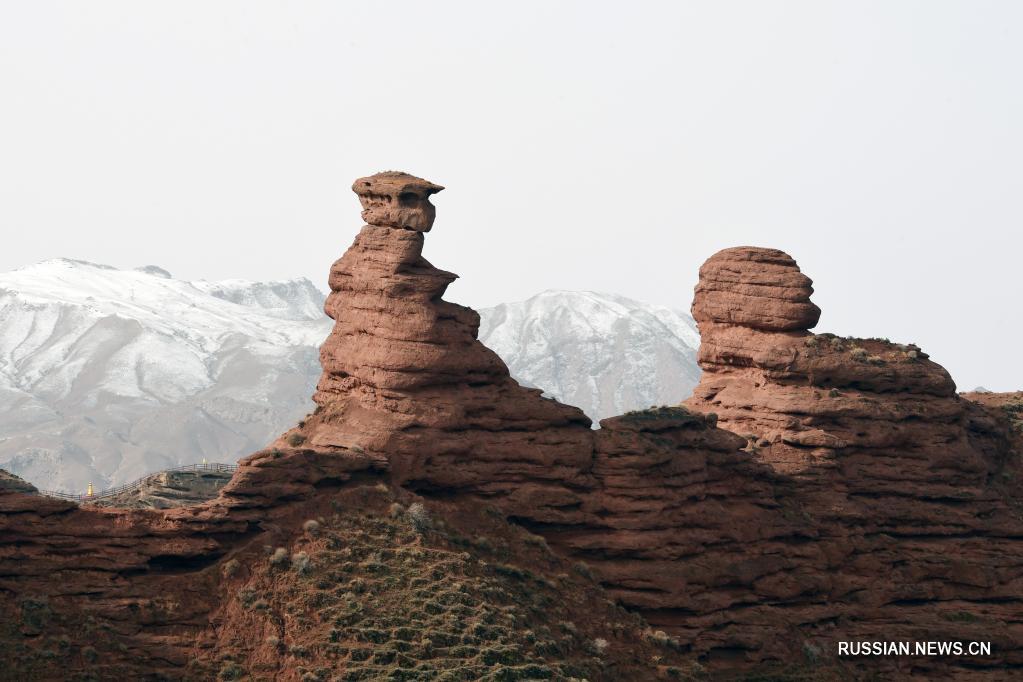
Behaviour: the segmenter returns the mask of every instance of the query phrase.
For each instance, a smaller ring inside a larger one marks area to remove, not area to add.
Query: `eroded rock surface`
[[[981,405],[987,409],[997,418],[1007,419],[1015,432],[1023,438],[1023,391],[999,393],[985,391],[985,392],[976,391],[959,394],[964,398]]]
[[[811,334],[821,312],[811,301],[811,281],[781,251],[743,247],[716,254],[702,269],[693,309],[702,334],[700,386],[687,406],[647,410],[603,420],[597,432],[581,412],[514,383],[502,361],[477,341],[477,313],[441,298],[456,275],[434,268],[421,254],[434,214],[428,197],[442,188],[409,175],[386,173],[356,181],[367,224],[330,272],[326,310],[336,325],[321,349],[323,373],[316,392],[317,411],[265,449],[247,458],[217,499],[194,507],[169,510],[95,509],[0,489],[0,609],[20,615],[0,631],[0,652],[32,673],[102,670],[103,675],[207,679],[212,671],[288,680],[329,672],[402,662],[400,654],[365,645],[400,634],[358,626],[367,576],[392,561],[406,570],[419,555],[406,531],[370,522],[372,533],[401,535],[401,552],[348,554],[336,530],[356,521],[337,513],[372,488],[406,504],[420,495],[453,519],[482,505],[539,535],[523,557],[551,547],[550,571],[565,562],[665,633],[653,636],[673,653],[720,672],[783,664],[849,678],[868,670],[890,676],[1004,676],[1023,666],[1023,528],[1017,443],[1003,414],[958,397],[948,374],[916,347]],[[839,640],[992,641],[991,657],[837,660]],[[305,564],[299,553],[328,550],[337,570],[308,581],[279,567]],[[487,537],[467,538],[469,526],[426,550],[449,561],[454,546],[488,547]],[[490,584],[493,572],[459,556],[459,576]],[[639,637],[610,620],[612,657]],[[614,660],[643,668],[640,679],[679,674],[629,657]],[[97,628],[114,644],[101,658],[86,643]],[[473,654],[473,666],[493,666],[519,653]],[[520,580],[558,581],[507,566],[498,573]],[[398,651],[430,651],[433,645],[403,641]],[[342,630],[315,626],[327,609]],[[586,604],[581,592],[566,592],[566,602]],[[611,667],[593,678],[624,679]],[[487,561],[513,559],[511,548]],[[419,533],[428,521],[410,516]],[[574,632],[563,646],[581,646]]]
[[[380,173],[356,180],[351,187],[358,196],[363,207],[362,217],[368,224],[424,232],[428,232],[432,227],[435,217],[435,208],[429,200],[430,196],[444,189],[443,187],[406,173],[393,171]]]
[[[195,471],[164,471],[146,478],[138,487],[117,495],[103,498],[91,503],[101,507],[147,509],[166,509],[196,505],[217,497],[221,488],[231,480],[233,473],[227,471],[211,470],[197,470]]]
[[[916,346],[809,333],[819,314],[809,299],[810,282],[787,255],[775,250],[745,247],[719,252],[704,264],[692,309],[702,334],[699,361],[704,374],[687,406],[716,415],[719,425],[746,438],[750,458],[784,477],[814,542],[782,551],[792,591],[772,616],[780,622],[813,614],[816,631],[828,628],[845,640],[873,638],[882,624],[887,639],[991,639],[1003,661],[1021,665],[1023,599],[1023,527],[1017,478],[1021,460],[1006,420],[956,395],[951,376]],[[777,580],[780,574],[766,567],[751,574],[749,601],[769,605],[779,596],[760,592],[763,580]],[[741,315],[730,311],[731,305],[749,306]]]
[[[698,323],[732,324],[765,331],[808,330],[817,324],[822,311],[809,299],[813,292],[811,280],[801,272],[796,263],[789,255],[779,250],[749,247],[736,247],[720,251],[702,266],[694,300],[693,314]]]
[[[480,318],[475,311],[441,299],[455,275],[435,268],[422,255],[424,233],[392,226],[386,217],[363,227],[351,248],[331,267],[326,311],[336,325],[320,351],[324,372],[314,398],[319,408],[299,428],[285,436],[277,445],[299,442],[320,452],[344,453],[359,452],[386,462],[396,483],[420,489],[474,492],[513,498],[537,519],[558,520],[565,514],[559,508],[577,506],[576,491],[590,489],[596,484],[588,470],[592,456],[590,421],[579,409],[539,397],[542,391],[518,386],[497,354],[476,341]],[[375,212],[363,213],[367,219],[376,220]],[[375,178],[357,184],[381,182]]]

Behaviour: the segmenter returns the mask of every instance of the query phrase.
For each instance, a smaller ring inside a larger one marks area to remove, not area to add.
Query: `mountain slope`
[[[594,421],[651,405],[676,404],[690,394],[700,375],[695,359],[700,337],[689,314],[658,306],[642,303],[617,295],[588,292],[546,291],[525,301],[504,304],[481,310],[480,340],[500,355],[508,365],[513,377],[521,383],[541,388],[562,402],[581,407]]]
[[[130,270],[59,258],[0,275],[0,466],[45,487],[80,492],[89,481],[98,488],[122,483],[150,472],[202,459],[231,460],[262,445],[311,408],[308,398],[319,370],[317,348],[330,327],[322,312],[322,295],[308,280],[262,283],[233,280],[222,282],[189,282],[176,280],[156,266]]]

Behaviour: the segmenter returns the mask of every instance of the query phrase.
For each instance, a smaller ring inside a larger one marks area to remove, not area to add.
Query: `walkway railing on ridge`
[[[164,473],[205,471],[233,473],[238,468],[236,464],[216,463],[201,463],[176,467],[152,473],[126,484],[103,490],[92,494],[75,494],[41,489],[37,491],[40,495],[79,502],[88,502],[115,496],[141,488],[147,480]]]

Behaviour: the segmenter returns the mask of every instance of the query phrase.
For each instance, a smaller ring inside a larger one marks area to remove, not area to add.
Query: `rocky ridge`
[[[330,517],[333,503],[351,506],[357,492],[380,483],[403,506],[418,498],[453,517],[480,504],[542,538],[557,561],[573,562],[609,595],[659,628],[670,651],[718,671],[796,664],[855,677],[859,665],[899,676],[984,674],[996,680],[1023,664],[1020,610],[1023,522],[1018,505],[1018,461],[1007,422],[956,396],[947,374],[914,347],[812,335],[819,311],[810,301],[811,284],[788,255],[770,249],[734,248],[711,258],[702,270],[693,310],[703,336],[701,383],[685,407],[653,409],[605,419],[597,432],[581,412],[513,382],[500,358],[477,341],[479,316],[441,298],[455,275],[436,269],[422,257],[423,237],[433,224],[432,183],[391,173],[355,182],[367,223],[348,252],[332,266],[326,311],[336,324],[321,350],[323,373],[315,395],[316,411],[270,446],[246,459],[218,499],[196,507],[164,511],[96,510],[14,493],[0,495],[0,607],[21,614],[19,629],[0,638],[20,659],[45,668],[47,622],[83,623],[113,631],[124,650],[108,652],[107,670],[145,669],[180,678],[188,660],[213,661],[253,676],[237,659],[265,660],[286,643],[304,648],[306,657],[335,671],[355,669],[352,646],[336,649],[299,643],[318,612],[315,601],[289,613],[292,596],[274,590],[266,620],[238,614],[239,581],[267,581],[258,547],[281,547],[290,562],[305,520]],[[836,660],[835,641],[879,638],[895,640],[971,639],[995,643],[988,658]],[[297,680],[308,668],[291,649],[289,660],[273,674]],[[63,667],[87,657],[78,640],[71,640]],[[670,674],[657,663],[634,680]],[[636,647],[641,636],[626,627],[621,642]],[[272,627],[277,643],[263,648],[264,627]],[[239,622],[253,636],[232,639]],[[594,668],[593,679],[623,679]]]
[[[0,468],[0,491],[27,493],[32,494],[38,492],[34,486],[15,475]]]

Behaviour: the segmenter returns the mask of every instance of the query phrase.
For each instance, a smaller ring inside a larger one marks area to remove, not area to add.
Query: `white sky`
[[[60,255],[130,267],[154,262],[185,278],[310,278],[324,289],[327,270],[361,226],[351,180],[384,169],[403,169],[449,187],[436,198],[438,221],[426,244],[429,260],[462,276],[446,297],[476,307],[527,297],[546,288],[599,290],[687,309],[700,263],[720,248],[744,243],[788,250],[815,281],[823,331],[915,341],[951,371],[961,388],[1021,389],[1023,168],[1023,2],[860,2],[481,2],[32,2],[0,1],[0,271]]]

